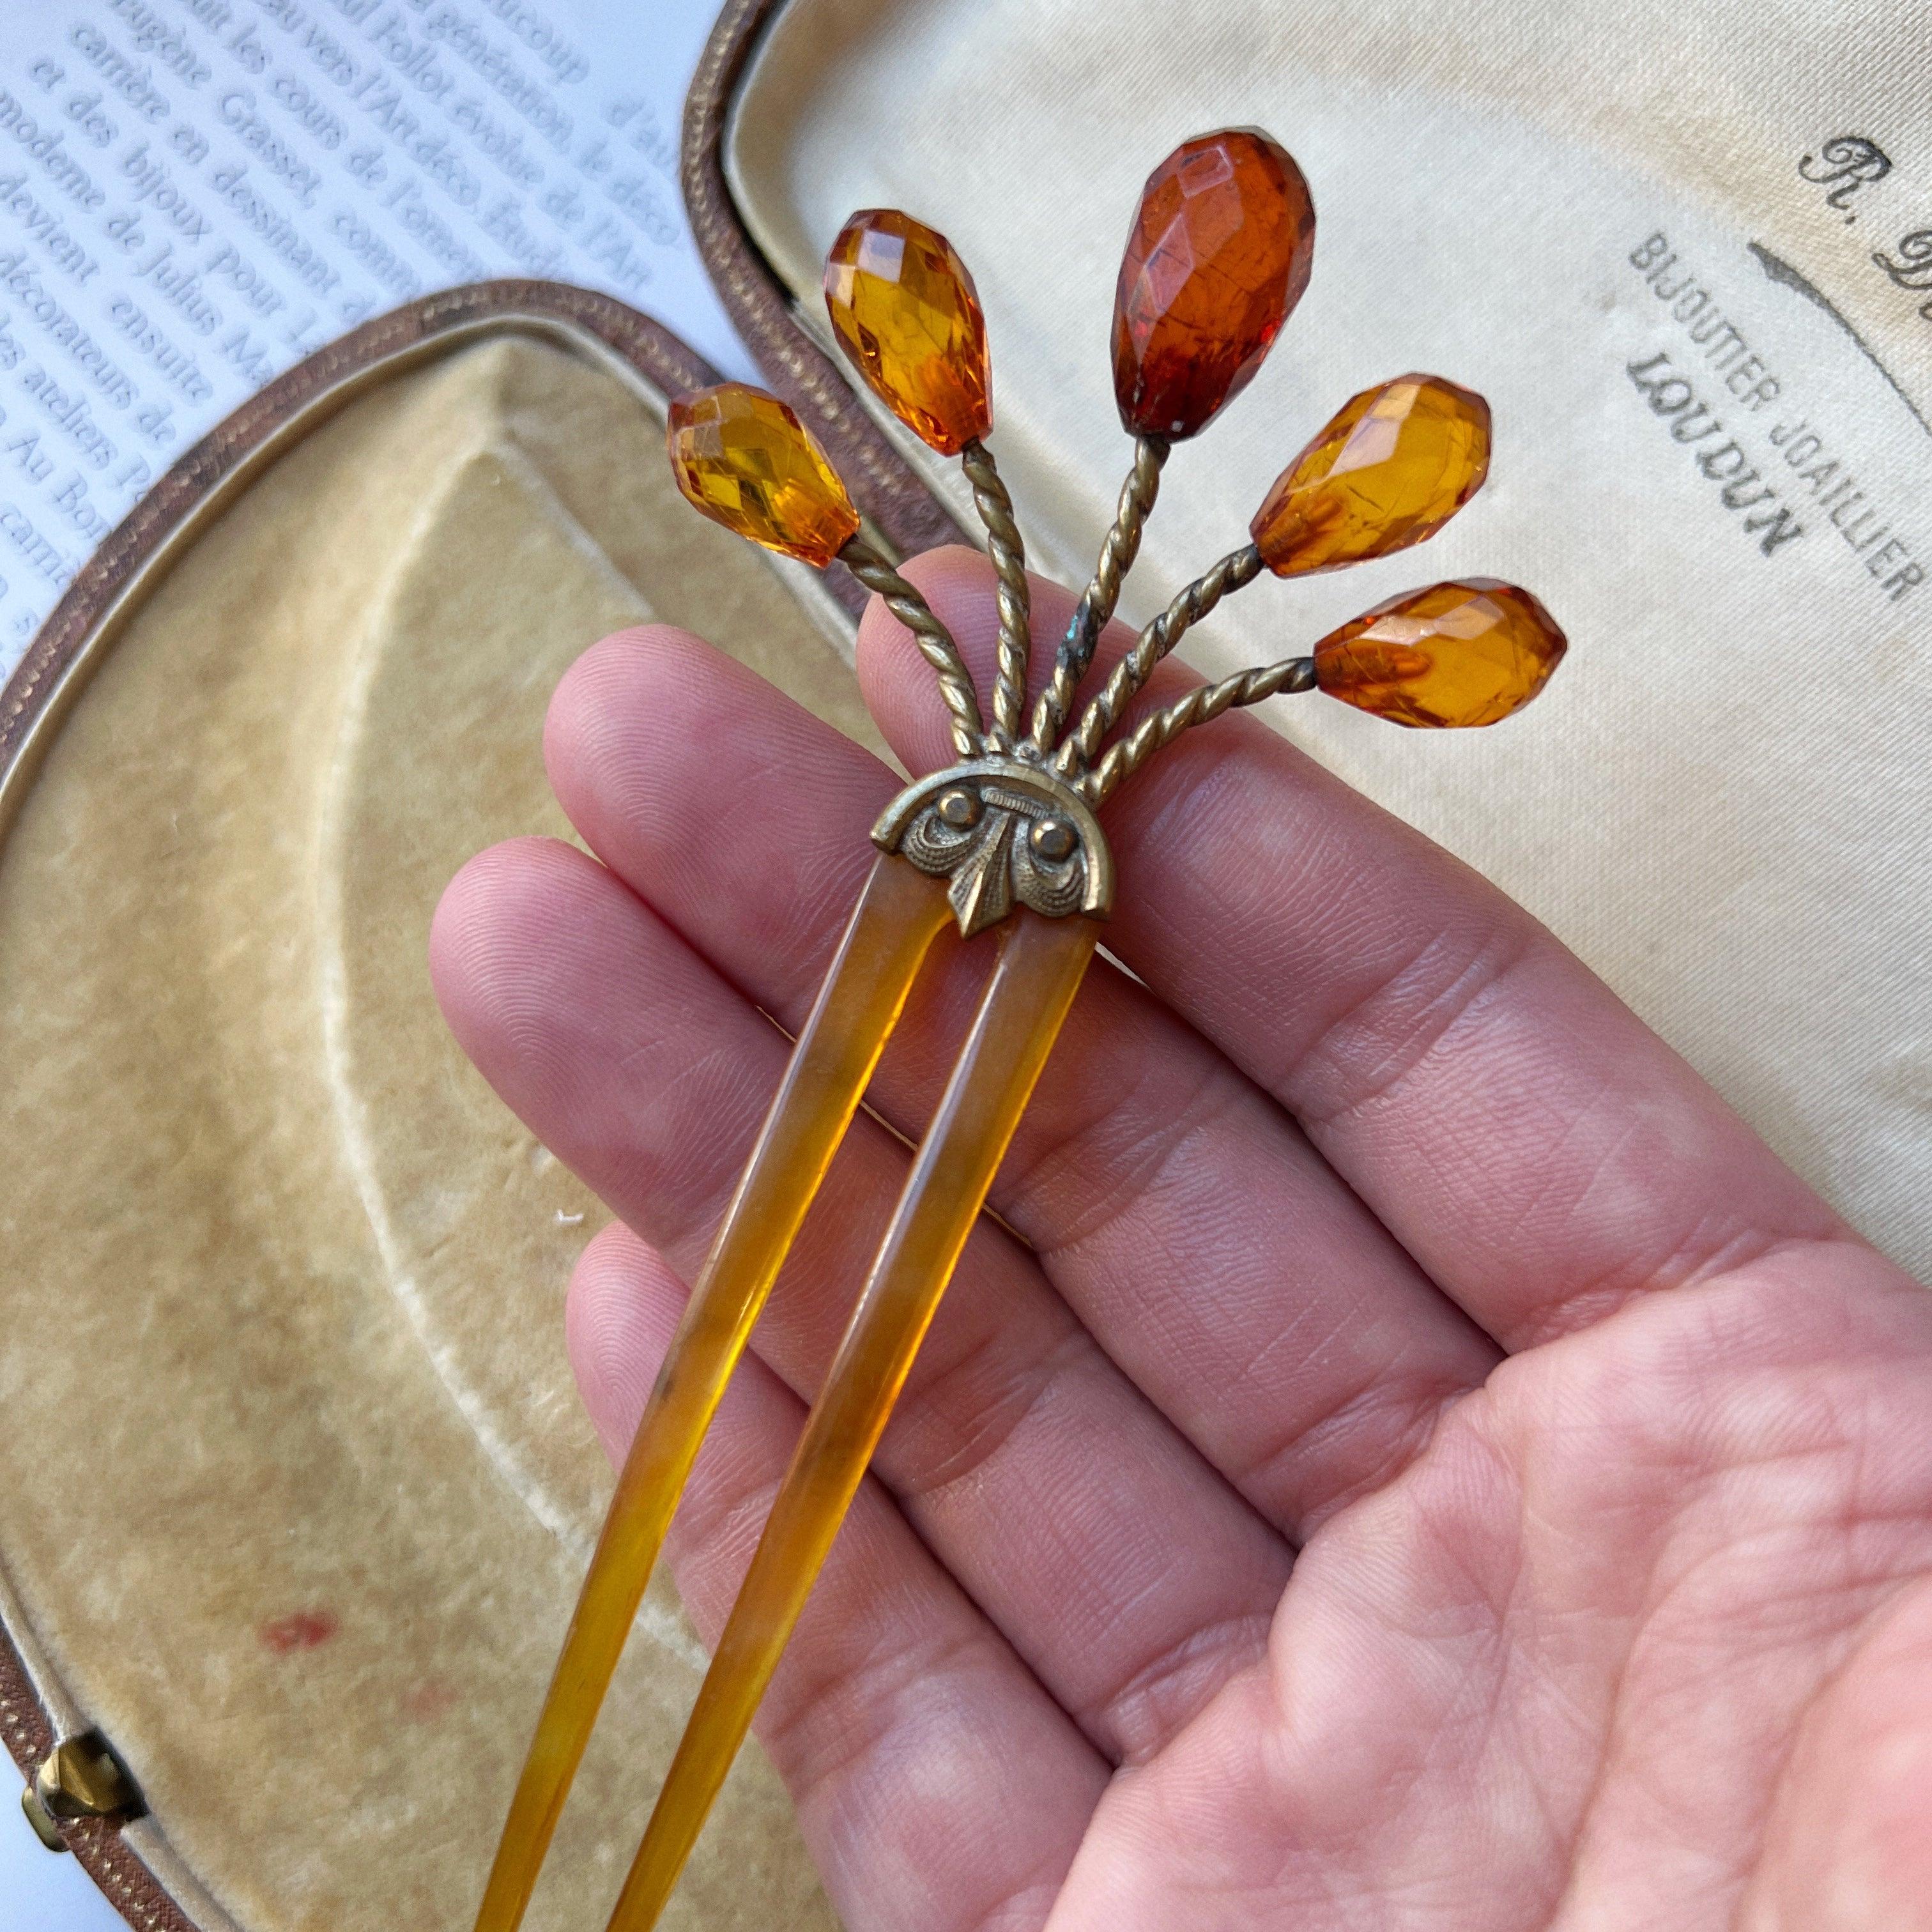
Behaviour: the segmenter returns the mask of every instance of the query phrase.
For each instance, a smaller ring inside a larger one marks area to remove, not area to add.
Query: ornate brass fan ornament
[[[1114,868],[1096,813],[1118,786],[1179,734],[1234,706],[1315,689],[1404,725],[1471,727],[1501,720],[1537,694],[1564,652],[1562,632],[1528,592],[1486,578],[1441,583],[1376,605],[1296,657],[1197,687],[1108,740],[1156,665],[1221,598],[1263,572],[1293,577],[1391,554],[1430,537],[1473,495],[1486,474],[1490,418],[1482,398],[1436,376],[1405,375],[1354,397],[1280,475],[1250,524],[1250,540],[1186,586],[1137,638],[1069,730],[1077,694],[1136,551],[1171,444],[1197,434],[1252,377],[1308,280],[1316,220],[1306,184],[1291,156],[1264,133],[1237,129],[1186,142],[1149,177],[1120,268],[1112,338],[1117,399],[1136,449],[1112,529],[1026,726],[1030,610],[1022,540],[986,440],[992,421],[983,321],[970,275],[944,237],[896,211],[855,214],[830,250],[824,290],[837,338],[872,392],[931,448],[962,459],[998,578],[999,658],[989,718],[946,626],[860,532],[859,514],[818,446],[783,402],[735,382],[683,398],[670,412],[669,454],[681,488],[697,508],[744,536],[820,568],[841,559],[909,629],[937,674],[959,761],[905,789],[872,830],[879,854],[730,1205],[640,1421],[572,1620],[488,1885],[477,1932],[514,1932],[698,1448],[767,1294],[938,931],[996,932],[999,958],[770,1514],[611,1919],[610,1932],[656,1926],[836,1535],[1090,958],[1115,891]]]

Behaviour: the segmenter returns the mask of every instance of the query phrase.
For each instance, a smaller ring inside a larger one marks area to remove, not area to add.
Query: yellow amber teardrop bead
[[[1313,654],[1317,684],[1324,693],[1404,726],[1442,728],[1474,727],[1496,722],[1519,710],[1538,694],[1566,652],[1566,639],[1546,609],[1528,592],[1493,579],[1478,578],[1441,584],[1390,599],[1340,627],[1316,645]]]
[[[929,446],[949,456],[989,433],[992,424],[988,366],[983,318],[971,278],[946,237],[897,210],[866,210],[852,215],[835,242],[827,260],[824,290],[833,328],[842,349],[879,400]]]
[[[859,514],[821,449],[788,406],[772,395],[739,382],[726,382],[678,398],[669,411],[667,440],[671,466],[681,493],[700,512],[743,537],[821,568],[860,529]]]
[[[1483,397],[1437,376],[1410,374],[1354,397],[1277,479],[1250,525],[1250,535],[1270,570],[1282,577],[1329,570],[1401,550],[1430,538],[1472,497],[1486,476],[1491,416]]]

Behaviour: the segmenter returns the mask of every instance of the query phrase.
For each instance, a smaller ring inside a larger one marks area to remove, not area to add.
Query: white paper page
[[[73,572],[158,474],[232,408],[314,346],[410,296],[480,276],[533,274],[596,286],[656,316],[729,374],[752,374],[691,242],[677,184],[676,146],[684,90],[716,12],[716,0],[124,0],[0,7],[0,678],[10,670]],[[124,1923],[73,1862],[42,1849],[10,1799],[0,1798],[0,1932],[124,1932]]]
[[[752,374],[691,243],[677,183],[676,147],[683,90],[716,10],[709,0],[60,0],[0,8],[0,676],[10,670],[76,569],[151,482],[225,413],[302,356],[371,315],[441,286],[507,274],[596,286],[652,314],[730,374]]]

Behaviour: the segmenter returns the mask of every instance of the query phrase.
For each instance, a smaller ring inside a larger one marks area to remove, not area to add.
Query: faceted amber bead
[[[824,286],[830,319],[841,346],[874,394],[926,444],[944,454],[953,454],[991,430],[989,380],[983,319],[970,276],[945,237],[897,210],[868,210],[853,215],[840,232],[828,256]]]
[[[742,383],[727,382],[678,398],[669,411],[667,441],[671,465],[682,494],[701,512],[743,537],[818,567],[824,567],[859,529],[860,518],[842,482],[792,410],[777,398]]]
[[[1420,727],[1472,727],[1494,723],[1523,706],[1540,691],[1564,653],[1567,641],[1547,610],[1528,592],[1493,579],[1477,578],[1444,583],[1389,600],[1346,624],[1317,644],[1313,655],[1318,686],[1331,696],[1400,724]]]
[[[1411,374],[1354,397],[1276,482],[1250,525],[1250,534],[1270,570],[1282,576],[1326,571],[1401,550],[1431,537],[1474,493],[1486,476],[1491,417],[1482,397],[1437,376]]]
[[[1148,178],[1118,279],[1112,340],[1116,393],[1122,419],[1130,433],[1174,440],[1193,436],[1250,380],[1306,285],[1312,263],[1316,214],[1306,181],[1286,150],[1258,130],[1234,129],[1190,140],[1177,149]]]

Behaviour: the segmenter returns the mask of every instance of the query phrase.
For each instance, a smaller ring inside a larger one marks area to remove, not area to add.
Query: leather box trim
[[[821,441],[861,506],[899,555],[961,540],[961,526],[870,417],[842,371],[799,325],[790,297],[752,239],[732,197],[723,159],[733,97],[764,32],[784,0],[728,0],[698,62],[687,95],[682,130],[682,173],[684,194],[696,244],[724,305],[774,391],[791,404]]]
[[[717,372],[660,324],[613,298],[567,284],[506,278],[435,293],[370,320],[305,358],[247,400],[174,464],[89,557],[40,630],[0,696],[0,829],[3,829],[49,736],[85,679],[183,549],[266,466],[370,387],[477,340],[506,332],[538,335],[598,362],[650,392],[653,401],[718,380]]]
[[[68,1847],[112,1904],[137,1932],[199,1932],[112,1820],[92,1819],[65,1823],[60,1828]],[[58,1742],[52,1720],[27,1671],[10,1630],[0,1625],[0,1731],[23,1778],[30,1782],[34,1769]]]

